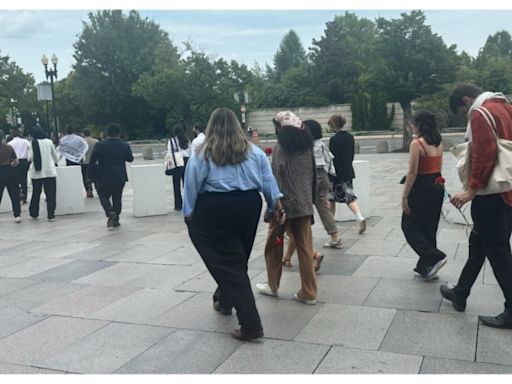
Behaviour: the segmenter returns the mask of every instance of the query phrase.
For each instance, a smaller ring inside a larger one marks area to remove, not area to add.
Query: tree
[[[7,114],[11,115],[11,110],[12,106],[11,99],[16,100],[15,105],[23,122],[29,124],[33,124],[33,119],[32,112],[41,112],[40,105],[37,104],[35,86],[35,81],[32,74],[24,72],[15,62],[11,60],[9,56],[2,56],[0,51],[0,129],[6,130],[11,127],[8,126],[5,118]]]
[[[368,119],[367,130],[389,130],[393,121],[395,111],[393,105],[388,116],[388,113],[386,100],[384,95],[382,92],[374,91],[370,93],[368,108]]]
[[[489,90],[500,91],[507,93],[512,92],[512,38],[508,31],[500,31],[488,37],[484,46],[480,51],[475,61],[475,65],[478,71],[478,82],[480,86]]]
[[[388,20],[383,18],[376,19],[379,32],[376,44],[376,53],[385,62],[385,66],[376,68],[373,73],[373,77],[379,83],[384,85],[382,91],[386,93],[388,100],[399,102],[404,112],[404,148],[407,148],[409,141],[409,133],[407,127],[407,123],[411,116],[412,110],[411,101],[418,97],[432,94],[440,90],[443,84],[454,82],[457,59],[454,45],[447,47],[440,36],[432,32],[430,26],[425,25],[425,17],[422,11],[413,11],[409,14],[402,13],[401,18]]]
[[[279,82],[284,74],[289,70],[300,66],[306,62],[306,54],[299,37],[295,31],[292,29],[283,37],[278,50],[274,56],[274,80]]]
[[[327,22],[324,34],[319,40],[313,40],[313,46],[311,52],[313,83],[317,85],[315,91],[332,103],[345,103],[350,101],[354,83],[358,82],[359,77],[370,68],[373,46],[376,36],[375,24],[370,20],[363,18],[359,18],[353,13],[347,12],[343,15],[335,17],[333,21]]]
[[[351,110],[352,114],[352,130],[357,131],[368,131],[368,97],[365,92],[360,89],[357,89],[352,92]]]
[[[106,10],[88,14],[89,20],[83,23],[83,28],[78,40],[74,45],[75,50],[74,57],[77,63],[74,65],[75,77],[73,84],[76,89],[77,100],[83,111],[86,120],[95,124],[104,125],[113,122],[118,122],[124,127],[129,138],[136,131],[146,132],[146,137],[151,130],[161,131],[164,127],[164,122],[156,111],[152,110],[144,99],[132,93],[132,88],[141,75],[151,70],[155,61],[156,53],[162,44],[170,44],[167,33],[156,24],[146,18],[142,19],[137,11],[130,11],[127,15],[119,10]]]

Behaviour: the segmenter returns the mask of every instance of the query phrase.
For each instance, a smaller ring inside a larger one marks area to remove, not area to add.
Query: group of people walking
[[[484,190],[492,180],[494,170],[497,166],[498,150],[498,139],[512,140],[512,103],[501,93],[485,92],[477,86],[470,84],[461,84],[454,89],[449,98],[449,106],[453,113],[467,113],[469,119],[466,136],[470,146],[470,171],[468,180],[464,180],[465,190],[452,196],[446,192],[443,179],[441,175],[443,150],[439,131],[433,114],[429,112],[419,112],[414,115],[410,124],[411,131],[417,137],[410,143],[409,160],[409,169],[405,179],[402,200],[402,228],[407,241],[419,257],[415,272],[426,279],[438,279],[438,272],[447,262],[446,254],[438,248],[436,237],[444,196],[448,195],[452,204],[459,209],[467,203],[471,202],[471,215],[474,224],[469,237],[469,257],[455,286],[451,288],[447,284],[440,285],[440,293],[447,300],[451,302],[457,311],[465,311],[467,299],[487,257],[500,287],[505,297],[505,310],[497,316],[480,316],[479,320],[486,326],[512,329],[512,256],[510,242],[512,231],[512,189],[499,193]]]
[[[271,162],[260,148],[250,142],[241,127],[235,114],[227,108],[219,108],[213,112],[207,126],[203,143],[193,150],[185,171],[185,180],[183,212],[191,240],[218,286],[213,296],[213,308],[225,315],[230,315],[234,306],[241,328],[233,331],[232,336],[241,340],[253,340],[263,336],[263,330],[247,272],[247,267],[262,209],[261,192],[266,202],[264,221],[269,223],[265,252],[268,282],[256,285],[258,290],[263,295],[278,296],[283,266],[287,264],[292,253],[297,250],[301,283],[293,299],[304,304],[315,305],[317,298],[317,274],[323,256],[314,250],[311,226],[313,222],[313,206],[316,206],[324,226],[330,238],[324,247],[339,249],[342,243],[329,201],[349,204],[360,223],[360,234],[366,230],[366,221],[360,212],[352,187],[353,172],[354,140],[343,128],[346,121],[341,115],[335,115],[328,121],[338,132],[327,147],[322,141],[322,128],[316,120],[301,121],[292,111],[279,112],[273,120],[278,142],[273,150]],[[340,153],[344,150],[350,152],[341,159],[336,159],[332,152]],[[284,233],[289,239],[287,256],[284,256]]]
[[[334,218],[336,203],[346,204],[358,222],[360,235],[366,231],[366,220],[361,213],[353,187],[354,138],[345,129],[346,119],[338,114],[331,116],[327,124],[335,133],[326,145],[322,140],[322,126],[315,120],[302,120],[290,111],[279,112],[272,120],[277,138],[270,160],[262,149],[250,141],[233,112],[226,108],[217,108],[212,114],[206,127],[199,123],[194,126],[196,138],[189,142],[181,125],[175,126],[167,147],[168,154],[182,158],[182,164],[172,173],[176,210],[182,210],[191,240],[218,286],[213,296],[213,308],[224,315],[231,315],[234,307],[241,327],[231,332],[234,338],[246,341],[261,338],[264,334],[248,274],[248,265],[263,207],[262,194],[266,204],[264,217],[268,230],[264,253],[268,281],[255,286],[260,294],[278,297],[283,267],[292,266],[291,256],[297,251],[300,279],[300,286],[294,296],[295,301],[308,305],[316,305],[318,292],[317,273],[323,259],[321,252],[313,248],[314,205],[329,238],[323,247],[341,249],[342,241]],[[424,111],[417,112],[409,123],[414,138],[410,144],[408,172],[403,181],[401,228],[408,243],[419,256],[414,272],[426,280],[438,280],[440,271],[447,261],[447,256],[438,246],[436,238],[442,205],[446,195],[457,209],[472,201],[471,212],[474,224],[469,240],[469,257],[455,286],[440,285],[440,294],[452,303],[457,311],[464,311],[468,297],[487,256],[505,298],[505,310],[497,316],[479,316],[480,321],[487,326],[512,329],[512,256],[510,242],[512,231],[512,191],[487,194],[482,192],[492,178],[498,151],[498,139],[512,140],[512,103],[501,93],[484,92],[472,84],[462,84],[451,93],[449,104],[453,113],[464,112],[469,116],[467,135],[470,145],[470,173],[464,191],[451,196],[446,192],[442,175],[443,154],[442,139],[434,114]],[[108,126],[106,140],[95,142],[86,131],[83,139],[70,128],[57,149],[41,130],[36,130],[30,143],[14,131],[12,143],[2,144],[3,134],[0,130],[0,199],[5,187],[9,190],[16,222],[20,222],[20,202],[27,199],[26,168],[34,186],[28,212],[36,219],[39,214],[39,199],[43,187],[47,198],[48,220],[55,220],[57,164],[61,155],[69,165],[81,165],[88,197],[94,182],[107,219],[107,227],[119,227],[122,194],[127,178],[125,163],[134,160],[129,144],[120,141],[120,127],[114,124]],[[288,246],[285,253],[285,238]]]
[[[44,131],[38,128],[33,131],[31,141],[20,137],[19,131],[13,130],[11,135],[12,139],[6,144],[3,143],[4,135],[0,129],[0,201],[4,188],[8,190],[16,223],[21,223],[21,208],[20,201],[27,203],[27,172],[32,184],[32,194],[29,207],[29,215],[35,219],[39,217],[40,197],[43,189],[46,197],[47,215],[48,221],[55,221],[55,215],[57,196],[57,165],[62,157],[66,162],[66,166],[81,166],[82,179],[87,197],[93,197],[93,182],[96,188],[102,206],[108,219],[106,227],[118,227],[121,210],[122,193],[127,177],[125,162],[133,162],[133,156],[129,145],[120,140],[120,127],[114,123],[107,127],[107,138],[101,142],[92,138],[88,129],[83,130],[83,137],[78,135],[72,126],[66,127],[66,134],[60,139],[57,148]]]

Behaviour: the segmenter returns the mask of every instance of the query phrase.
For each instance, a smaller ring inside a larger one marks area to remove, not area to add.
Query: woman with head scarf
[[[249,341],[263,336],[263,330],[247,273],[247,264],[253,245],[261,212],[262,203],[259,191],[263,193],[269,210],[275,214],[276,221],[284,222],[285,216],[279,199],[282,197],[265,154],[260,148],[250,143],[241,127],[235,114],[227,108],[219,108],[213,112],[208,123],[204,142],[197,149],[197,153],[190,157],[186,168],[183,201],[183,211],[191,240],[218,286],[213,296],[214,309],[225,315],[230,315],[234,306],[241,327],[232,332],[232,337],[240,340]]]
[[[316,169],[313,151],[313,138],[297,116],[288,110],[277,114],[273,121],[277,132],[278,143],[272,153],[272,168],[280,189],[284,195],[282,202],[286,215],[286,220],[282,225],[275,218],[271,218],[265,251],[268,282],[256,285],[260,293],[271,296],[277,296],[282,272],[283,245],[282,238],[283,232],[288,231],[293,236],[298,255],[301,280],[301,287],[295,295],[294,299],[305,304],[316,304],[317,288],[316,275],[314,269],[314,255],[311,226],[313,217],[313,205],[316,193]]]

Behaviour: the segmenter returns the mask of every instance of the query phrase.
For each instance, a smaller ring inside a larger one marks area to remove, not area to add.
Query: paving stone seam
[[[242,346],[243,345],[247,343],[245,342],[240,342],[238,346],[234,349],[232,353],[228,356],[221,362],[212,370],[208,373],[212,374],[225,362],[239,350]],[[217,333],[216,331],[215,333]]]
[[[27,311],[25,311],[25,312],[30,314],[43,316],[44,317],[37,321],[34,321],[36,322],[30,324],[25,327],[14,332],[10,334],[0,337],[0,340],[2,340],[7,337],[13,336],[20,332],[37,324],[47,319],[53,315],[51,315],[38,313],[34,313]]]
[[[369,307],[371,306],[366,306],[366,303],[368,299],[374,291],[382,279],[383,278],[379,277],[376,283],[372,288],[368,294],[365,298],[361,305],[363,307]]]
[[[158,344],[162,342],[178,330],[176,328],[172,327],[173,328],[171,332],[169,334],[162,338],[156,341],[156,342],[149,346],[144,350],[140,353],[112,372],[109,374],[114,374],[121,369],[140,356],[145,353]],[[168,328],[166,327],[161,327],[164,328]]]
[[[397,317],[400,311],[401,310],[395,309],[395,314],[392,320],[389,325],[388,329],[387,329],[385,334],[382,338],[381,342],[376,350],[377,351],[386,352],[388,351],[381,351],[381,349],[382,345],[388,334],[390,330],[393,326],[393,324]]]
[[[478,318],[477,319],[477,329],[475,341],[475,348],[474,361],[477,362],[478,354],[478,344],[479,336],[480,326],[480,322]]]
[[[26,365],[17,363],[2,361],[0,361],[0,363],[17,366],[20,367],[24,367],[40,369],[57,372],[61,372],[67,374],[79,374],[71,371],[60,370],[51,368],[49,368],[43,367],[35,365]],[[0,373],[1,376],[4,373]]]
[[[311,373],[311,374],[315,374],[317,370],[322,363],[324,361],[326,357],[330,352],[332,350],[333,346],[331,345],[320,360],[316,366]]]

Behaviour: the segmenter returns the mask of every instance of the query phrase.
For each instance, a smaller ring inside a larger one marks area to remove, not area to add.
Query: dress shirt
[[[198,156],[193,154],[190,158],[185,171],[185,182],[183,198],[183,214],[186,218],[191,215],[194,209],[199,194],[206,192],[228,192],[238,190],[242,191],[257,190],[263,193],[269,209],[273,210],[275,201],[283,196],[273,175],[270,164],[264,152],[258,146],[251,144],[247,158],[244,162],[236,165],[231,165],[219,166],[211,161],[205,161],[202,151]]]
[[[13,148],[15,152],[18,159],[28,159],[29,141],[27,140],[19,137],[15,137],[7,144],[13,147]]]

